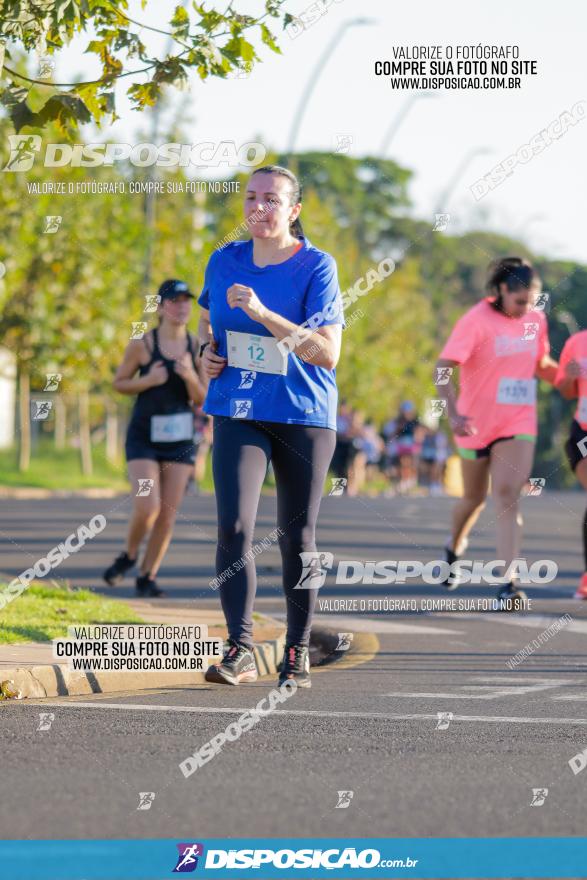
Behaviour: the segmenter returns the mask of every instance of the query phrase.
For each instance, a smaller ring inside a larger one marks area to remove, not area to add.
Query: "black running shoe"
[[[206,681],[223,684],[237,685],[243,682],[255,682],[259,676],[253,652],[251,648],[229,638],[224,655],[220,664],[209,666],[205,674]]]
[[[310,673],[309,649],[307,646],[297,645],[290,645],[285,647],[284,655],[279,676],[279,686],[288,680],[295,679],[298,686],[307,688],[311,687]]]
[[[157,586],[155,579],[153,579],[148,575],[143,575],[136,578],[136,593],[138,597],[157,597],[165,595],[165,592]]]
[[[103,574],[104,581],[110,586],[114,586],[122,582],[126,573],[136,565],[136,559],[130,559],[126,551],[118,556],[110,567],[105,570]]]
[[[525,592],[518,587],[512,581],[499,589],[497,597],[500,603],[499,610],[508,611],[521,611],[526,610],[528,602],[528,598]]]
[[[458,572],[450,575],[440,584],[443,586],[449,591],[453,591],[457,589],[462,581]],[[453,550],[446,546],[444,549],[445,555],[445,559],[449,566],[451,566],[461,558],[462,554],[457,555]],[[463,544],[463,551],[464,553],[468,545],[467,540]]]

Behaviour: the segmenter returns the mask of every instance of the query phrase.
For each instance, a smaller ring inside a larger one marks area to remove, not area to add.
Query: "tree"
[[[263,14],[258,16],[245,15],[234,10],[232,1],[223,12],[193,0],[190,11],[178,4],[165,28],[152,27],[127,15],[128,0],[115,3],[106,0],[0,0],[0,49],[4,46],[5,54],[0,91],[0,101],[7,108],[16,131],[26,128],[42,128],[53,122],[64,137],[73,138],[80,123],[116,120],[115,85],[118,80],[128,79],[127,95],[137,111],[155,105],[165,85],[183,87],[192,69],[203,81],[211,76],[227,77],[234,70],[249,70],[260,59],[255,44],[248,39],[252,31],[273,52],[281,53],[268,22],[281,22],[285,28],[294,18],[289,14],[281,12],[286,0],[265,0]],[[96,32],[84,51],[97,55],[101,64],[101,75],[92,81],[56,83],[29,72],[18,60],[21,45],[27,53],[34,51],[49,58],[87,30]],[[156,58],[140,36],[149,32],[166,35],[177,49],[161,58]],[[147,8],[149,0],[142,0],[142,9]]]

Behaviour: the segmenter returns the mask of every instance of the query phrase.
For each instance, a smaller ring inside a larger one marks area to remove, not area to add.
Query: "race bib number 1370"
[[[500,379],[497,395],[497,402],[502,404],[523,405],[533,405],[536,401],[536,379],[516,379],[504,377]]]

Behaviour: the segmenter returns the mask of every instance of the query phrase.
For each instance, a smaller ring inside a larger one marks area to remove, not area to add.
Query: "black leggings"
[[[277,493],[279,544],[282,557],[283,586],[287,607],[287,644],[308,645],[317,589],[293,589],[300,578],[302,570],[301,551],[316,551],[315,528],[324,484],[335,446],[336,432],[327,428],[234,419],[215,415],[212,458],[218,517],[218,543],[216,557],[216,568],[223,611],[227,622],[229,637],[252,647],[252,614],[257,582],[255,560],[251,550],[259,498],[269,461],[273,464]]]

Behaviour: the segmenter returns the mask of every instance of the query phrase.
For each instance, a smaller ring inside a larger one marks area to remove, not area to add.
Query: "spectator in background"
[[[349,429],[350,446],[348,458],[348,475],[347,494],[352,497],[358,494],[362,489],[366,479],[366,475],[367,455],[364,447],[365,415],[361,412],[353,410],[351,416],[350,428]]]
[[[372,420],[368,419],[365,423],[363,429],[362,448],[366,456],[366,472],[367,479],[374,478],[379,471],[380,464],[384,453],[385,445]]]
[[[387,462],[389,475],[398,479],[397,489],[400,494],[407,494],[417,486],[417,457],[419,453],[422,437],[422,427],[419,421],[414,404],[410,401],[404,401],[400,407],[397,417],[386,422],[383,427],[382,433],[385,444]]]
[[[447,435],[441,430],[424,427],[424,432],[420,454],[420,484],[428,488],[430,495],[443,495],[443,487],[444,473],[449,451]]]
[[[340,403],[337,418],[337,433],[335,449],[331,464],[331,469],[337,477],[347,479],[348,475],[349,462],[352,446],[352,439],[350,434],[352,415],[352,411],[347,401],[343,399]]]
[[[212,441],[212,422],[209,416],[205,414],[201,406],[195,410],[194,419],[194,441],[196,445],[196,457],[194,470],[195,490],[197,494],[204,479],[206,468],[206,464]]]

